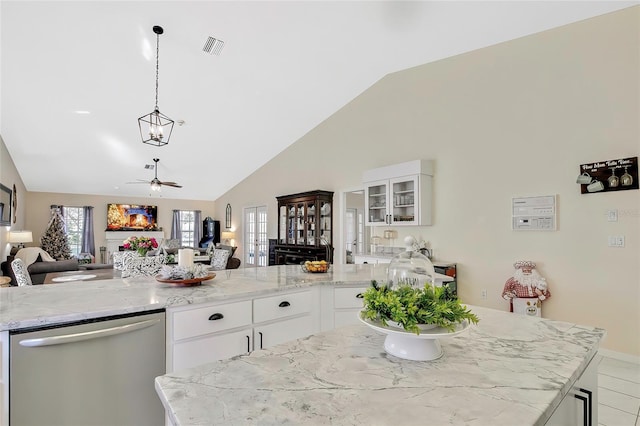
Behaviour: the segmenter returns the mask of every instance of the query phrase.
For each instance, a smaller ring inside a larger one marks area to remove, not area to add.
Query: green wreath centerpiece
[[[451,332],[455,331],[457,325],[466,320],[476,325],[480,319],[457,299],[448,298],[444,287],[437,287],[427,284],[422,288],[401,284],[392,289],[386,286],[378,285],[377,281],[372,280],[372,286],[363,293],[364,306],[361,315],[364,320],[378,321],[385,326],[390,322],[394,322],[402,326],[404,330],[420,334],[420,325],[428,324],[443,328]]]

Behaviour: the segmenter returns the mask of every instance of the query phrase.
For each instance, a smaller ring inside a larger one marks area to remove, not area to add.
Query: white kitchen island
[[[79,282],[22,287],[0,288],[0,350],[2,354],[0,424],[8,419],[9,354],[6,340],[8,331],[166,308],[169,331],[172,312],[195,312],[203,306],[219,306],[239,303],[253,307],[253,316],[246,328],[253,332],[278,329],[280,318],[256,321],[256,304],[283,296],[296,305],[287,295],[311,292],[311,311],[288,316],[288,325],[312,316],[312,336],[279,344],[241,356],[171,373],[157,379],[156,387],[171,419],[177,424],[279,424],[288,421],[303,424],[410,424],[419,417],[419,424],[535,425],[545,423],[577,383],[597,351],[604,330],[471,306],[481,322],[459,336],[440,340],[445,354],[441,359],[425,363],[400,360],[385,354],[382,344],[384,336],[361,324],[332,329],[338,318],[355,315],[356,305],[340,304],[342,294],[357,294],[369,285],[372,279],[383,281],[386,276],[386,265],[333,265],[328,274],[306,274],[296,266],[280,266],[219,272],[215,279],[196,287],[174,287],[156,282],[152,277]],[[190,344],[209,335],[184,339]],[[167,342],[168,360],[172,345],[169,332]],[[188,331],[198,325],[193,321],[185,324]]]
[[[572,390],[578,380],[586,383],[583,373],[595,355],[605,331],[573,324],[517,315],[479,307],[471,307],[481,320],[464,334],[440,340],[445,354],[440,359],[426,362],[407,361],[385,354],[383,347],[384,336],[363,325],[346,326],[228,360],[219,361],[157,378],[156,388],[173,423],[177,425],[208,424],[250,424],[273,425],[279,424],[394,425],[544,425],[567,395],[565,413],[559,413],[548,424],[571,424],[572,412],[576,409]],[[594,376],[596,363],[592,362],[587,374]]]

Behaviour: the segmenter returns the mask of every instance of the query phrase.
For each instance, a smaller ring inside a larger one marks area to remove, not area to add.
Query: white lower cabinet
[[[167,373],[214,361],[228,358],[310,335],[320,330],[319,325],[319,301],[317,296],[319,289],[312,288],[301,291],[282,292],[272,296],[224,303],[210,304],[171,308],[167,310],[168,325],[167,330]]]
[[[173,346],[173,354],[172,371],[177,371],[213,361],[230,358],[237,355],[250,352],[252,348],[252,329],[249,328],[238,331],[211,335],[184,342],[175,343]]]
[[[296,339],[308,336],[314,333],[313,322],[311,315],[307,315],[261,326],[257,326],[253,329],[254,345],[254,350],[263,349]]]
[[[571,426],[575,425],[594,426],[598,425],[598,377],[597,370],[601,357],[597,354],[591,361],[581,376],[575,383],[572,388],[565,396],[548,421],[545,426]]]

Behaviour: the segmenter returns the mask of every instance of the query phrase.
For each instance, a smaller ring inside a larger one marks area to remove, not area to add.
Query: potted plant
[[[408,331],[418,334],[425,329],[424,325],[429,325],[435,327],[441,327],[451,332],[456,330],[456,326],[466,320],[475,324],[479,321],[478,317],[456,299],[447,298],[445,289],[441,287],[435,287],[427,284],[422,288],[402,284],[392,288],[380,285],[373,279],[372,286],[363,293],[364,308],[361,314],[364,320],[379,321],[383,326],[388,326],[390,322],[395,323]]]

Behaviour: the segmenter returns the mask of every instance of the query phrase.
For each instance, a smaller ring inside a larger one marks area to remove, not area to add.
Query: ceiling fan
[[[151,181],[139,179],[135,182],[127,182],[128,184],[132,184],[143,183],[150,184],[151,190],[156,191],[160,191],[162,186],[168,186],[177,188],[181,188],[183,187],[175,182],[160,181],[157,176],[157,165],[160,160],[154,157],[155,166],[149,166],[146,168],[154,167],[155,173],[155,177]]]

